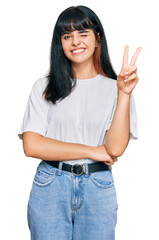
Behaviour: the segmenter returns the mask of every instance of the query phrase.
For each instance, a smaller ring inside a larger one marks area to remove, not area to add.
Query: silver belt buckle
[[[75,176],[79,176],[83,173],[85,172],[85,167],[84,169],[85,166],[81,164],[74,164],[73,166],[72,164],[71,171]],[[73,169],[75,165],[81,166],[81,173],[77,174],[74,172],[73,173]]]

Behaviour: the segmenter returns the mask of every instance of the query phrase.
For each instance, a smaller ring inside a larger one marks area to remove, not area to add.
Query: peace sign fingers
[[[131,60],[130,65],[132,65],[130,66],[135,65],[137,58],[142,48],[140,47],[138,47],[136,51]]]
[[[130,46],[126,45],[124,51],[122,66],[121,71],[117,77],[117,86],[119,90],[129,95],[130,95],[137,83],[139,79],[137,75],[137,68],[135,64],[139,54],[142,48],[140,47],[139,46],[132,57],[130,64],[128,62],[128,55],[129,47]]]

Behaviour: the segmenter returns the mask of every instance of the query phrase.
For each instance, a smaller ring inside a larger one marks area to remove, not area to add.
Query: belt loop
[[[62,169],[63,161],[59,161],[58,169],[57,170],[57,174],[60,175],[61,175]]]
[[[85,167],[85,173],[86,175],[84,176],[88,177],[89,176],[88,165],[87,163],[83,163],[83,164]]]

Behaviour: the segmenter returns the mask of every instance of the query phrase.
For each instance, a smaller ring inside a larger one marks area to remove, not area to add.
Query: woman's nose
[[[80,39],[77,37],[73,37],[72,40],[72,45],[79,45],[80,43]]]

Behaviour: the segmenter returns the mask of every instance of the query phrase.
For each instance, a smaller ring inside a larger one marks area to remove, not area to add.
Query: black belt
[[[67,172],[71,172],[75,175],[78,176],[82,174],[82,173],[86,173],[85,169],[85,165],[81,164],[74,164],[74,165],[63,163],[62,166],[62,170],[69,171]],[[109,166],[107,165],[103,162],[95,162],[97,163],[92,163],[88,164],[88,175],[90,172],[94,172],[101,171],[110,170]],[[47,163],[54,167],[58,168],[59,164],[60,161],[49,161],[43,160]]]

